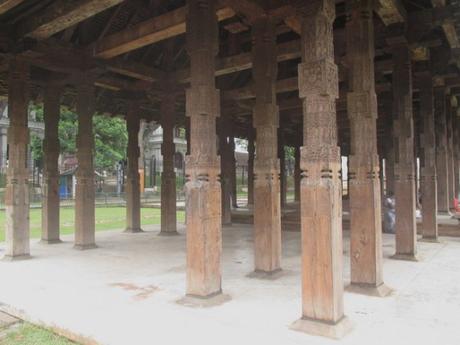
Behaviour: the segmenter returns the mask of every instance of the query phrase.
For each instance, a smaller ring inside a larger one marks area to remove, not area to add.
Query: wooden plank
[[[187,7],[185,6],[169,12],[162,15],[149,19],[129,28],[105,37],[105,38],[95,44],[94,48],[94,56],[99,58],[108,59],[151,44],[185,33],[186,29],[186,22]],[[221,21],[234,16],[236,12],[225,6],[217,11],[218,20]]]
[[[119,4],[125,0],[81,0],[77,1],[71,0],[59,0],[54,2],[40,13],[35,16],[28,18],[19,24],[17,33],[20,37],[25,36],[40,40],[48,38],[54,34],[85,20],[86,19],[95,15],[100,12]]]
[[[393,24],[405,22],[407,19],[407,13],[404,6],[400,0],[376,0],[376,12],[382,21],[386,26]]]
[[[19,5],[20,4],[26,0],[0,0],[0,15]]]

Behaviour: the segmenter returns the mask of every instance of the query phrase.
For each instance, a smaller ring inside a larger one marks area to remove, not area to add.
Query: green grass
[[[75,343],[70,341],[51,332],[42,328],[37,327],[27,323],[25,323],[21,325],[20,324],[19,328],[12,331],[6,335],[6,337],[0,340],[0,345],[70,345]]]
[[[96,207],[95,219],[96,227],[96,231],[102,231],[119,229],[123,229],[126,225],[126,209],[123,207]],[[62,235],[74,233],[74,219],[75,215],[74,208],[60,208],[60,232]],[[161,217],[160,213],[160,209],[154,208],[141,208],[141,226],[147,225],[160,224]],[[41,234],[41,209],[30,209],[30,228],[31,238],[40,238]],[[5,237],[5,212],[0,210],[0,242],[3,242]],[[177,217],[179,222],[184,222],[184,211],[177,211]]]

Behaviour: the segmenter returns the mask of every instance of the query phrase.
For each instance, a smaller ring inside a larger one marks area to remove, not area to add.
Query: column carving
[[[174,158],[175,154],[174,133],[176,112],[175,105],[175,96],[173,92],[164,93],[161,105],[161,124],[163,131],[163,142],[161,147],[161,151],[163,159],[163,166],[161,186],[161,230],[160,234],[165,235],[177,235],[176,198],[176,176],[174,168]]]
[[[95,187],[93,157],[94,153],[94,143],[93,122],[95,95],[95,91],[90,76],[77,85],[77,103],[76,108],[78,119],[78,129],[76,141],[78,166],[76,173],[75,217],[75,248],[81,250],[96,248],[95,239]]]
[[[187,177],[186,188],[187,258],[187,295],[203,297],[209,297],[221,293],[221,188],[219,179],[220,171],[220,160],[217,154],[216,125],[216,119],[220,114],[220,93],[215,87],[215,57],[218,52],[218,27],[215,0],[188,0],[187,30],[187,48],[191,62],[191,86],[186,93],[186,114],[190,119],[190,154],[186,158],[186,173]]]
[[[60,114],[60,98],[61,94],[60,87],[49,85],[45,87],[44,100],[44,113],[45,131],[43,143],[44,159],[43,181],[42,230],[42,242],[51,244],[61,242],[59,232],[59,212],[60,208],[59,187],[59,173],[58,162],[60,151],[60,146],[58,130]]]
[[[8,152],[8,166],[6,170],[5,211],[6,218],[5,235],[5,259],[9,260],[27,258],[30,256],[29,231],[29,172],[27,164],[27,148],[29,140],[28,119],[29,87],[29,65],[25,62],[17,58],[13,58],[9,67],[8,100],[8,115],[10,122],[7,132]]]
[[[349,324],[344,316],[343,297],[342,207],[340,174],[341,166],[340,150],[337,144],[337,131],[335,102],[338,97],[338,72],[334,60],[333,33],[333,22],[335,18],[335,2],[331,0],[316,0],[307,2],[298,12],[302,16],[301,37],[302,63],[298,66],[299,86],[299,95],[303,102],[303,146],[301,150],[301,204],[300,208],[301,220],[302,318],[292,325],[293,329],[326,336],[339,338],[350,329]]]
[[[257,142],[254,169],[254,236],[255,272],[272,273],[280,269],[281,265],[281,232],[279,163],[278,156],[277,133],[279,122],[279,111],[276,102],[276,95],[275,86],[277,77],[276,40],[276,27],[275,22],[268,18],[260,18],[253,23],[252,30],[253,48],[252,52],[253,64],[253,77],[255,86],[256,102],[253,112],[253,124],[256,130]]]

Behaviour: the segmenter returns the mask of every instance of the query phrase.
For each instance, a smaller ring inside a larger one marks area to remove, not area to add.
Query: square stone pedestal
[[[380,297],[386,297],[392,294],[393,290],[384,284],[379,284],[381,285],[377,286],[370,284],[360,284],[352,283],[346,287],[346,291],[348,292],[360,294],[369,296]]]
[[[321,336],[334,339],[341,339],[353,329],[352,324],[350,320],[345,316],[336,323],[330,323],[318,320],[310,319],[304,317],[294,322],[290,327],[291,330],[302,332],[312,335]]]

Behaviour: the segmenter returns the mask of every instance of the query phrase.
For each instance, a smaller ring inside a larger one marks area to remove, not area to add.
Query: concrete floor
[[[169,344],[269,344],[278,345],[301,344],[417,344],[460,345],[460,238],[442,238],[442,244],[419,243],[421,262],[394,261],[388,258],[394,253],[394,235],[384,235],[384,268],[385,282],[396,290],[391,297],[379,298],[345,293],[345,310],[354,325],[353,332],[339,342],[288,330],[289,325],[299,317],[301,310],[300,291],[299,232],[283,232],[283,272],[276,280],[263,280],[247,277],[253,268],[251,226],[242,225],[225,228],[223,242],[223,290],[232,298],[227,303],[210,308],[191,308],[176,302],[183,297],[185,289],[185,236],[169,237],[158,237],[159,226],[151,227],[148,232],[139,234],[123,234],[118,231],[97,233],[98,249],[80,252],[72,249],[72,237],[65,237],[62,244],[49,246],[33,241],[31,248],[33,256],[32,260],[0,263],[0,308],[75,336],[80,340],[114,345]],[[348,240],[345,240],[345,282],[349,279]],[[0,256],[5,247],[0,243]]]

